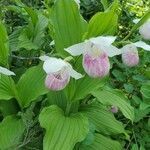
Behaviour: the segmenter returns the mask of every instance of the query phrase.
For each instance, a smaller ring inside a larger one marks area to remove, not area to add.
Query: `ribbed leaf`
[[[16,89],[15,84],[12,78],[5,75],[0,75],[0,100],[8,100],[14,97],[15,95],[15,91]]]
[[[94,37],[102,35],[112,35],[116,32],[117,26],[118,18],[117,14],[113,11],[109,11],[105,12],[100,12],[95,14],[91,19],[88,26],[88,31],[85,37],[88,38]]]
[[[75,101],[80,100],[84,98],[89,95],[92,91],[96,90],[101,87],[104,86],[105,82],[106,83],[107,78],[99,79],[95,79],[91,78],[87,75],[84,76],[84,77],[76,81],[74,81],[71,83],[70,84],[67,88],[66,91],[67,89],[67,95],[69,95],[69,98],[68,99],[72,101]]]
[[[9,116],[5,118],[4,119],[0,124],[0,149],[3,150],[11,150],[16,149],[16,148],[21,141],[20,141],[22,137],[23,133],[25,129],[25,125],[24,127],[23,123],[21,119],[18,119],[14,116]]]
[[[9,53],[8,40],[7,32],[5,27],[0,20],[0,64],[4,65],[5,67],[8,63],[8,55]]]
[[[150,83],[146,83],[142,85],[141,90],[140,90],[144,98],[150,99]]]
[[[41,65],[37,66],[36,66],[29,69],[23,74],[19,81],[17,85],[18,95],[17,94],[17,99],[22,107],[26,107],[33,101],[41,95],[45,94],[49,91],[45,88],[44,82],[45,76],[46,76]]]
[[[57,0],[52,11],[50,12],[51,14],[51,18],[50,16],[52,27],[53,25],[54,39],[56,46],[56,50],[61,54],[66,54],[66,51],[65,53],[64,48],[68,47],[76,43],[77,43],[81,42],[82,38],[83,35],[86,30],[87,25],[85,21],[82,17],[81,18],[80,12],[76,3],[74,0]]]
[[[43,109],[39,117],[39,120],[42,127],[46,129],[46,132],[43,143],[43,150],[72,150],[77,142],[80,142],[85,139],[86,136],[89,130],[89,128],[88,119],[81,113],[79,113],[73,114],[68,117],[64,116],[64,112],[58,107],[54,105],[51,106]]]
[[[126,135],[127,135],[121,122],[117,121],[111,112],[108,111],[108,109],[105,109],[107,108],[99,104],[96,103],[88,106],[86,106],[81,108],[82,112],[86,114],[89,119],[89,121],[93,123],[96,127],[96,130],[100,132],[101,133],[109,135],[113,134],[117,134],[124,133]]]
[[[45,37],[44,33],[46,28],[48,24],[48,19],[44,16],[42,14],[38,13],[30,8],[29,7],[25,7],[25,9],[30,16],[31,17],[31,21],[29,21],[29,24],[25,27],[24,28],[21,33],[18,39],[19,39],[18,46],[20,48],[24,48],[29,50],[34,49],[39,49],[43,43],[44,41],[44,35]]]
[[[67,105],[67,99],[65,93],[62,91],[49,91],[48,95],[47,93],[48,99],[48,104],[51,105],[56,105],[63,109],[64,111]]]
[[[93,142],[94,143],[88,146],[82,146],[81,145],[80,150],[122,150],[122,148],[119,142],[116,141],[106,137],[100,134],[95,134],[95,141]]]
[[[112,90],[104,90],[93,92],[92,91],[93,97],[94,95],[97,99],[99,101],[104,104],[109,105],[117,106],[121,110],[125,117],[133,121],[134,119],[134,108],[129,104],[127,99],[125,97],[119,90],[115,90],[111,89]]]
[[[101,0],[102,5],[103,5],[105,11],[107,9],[109,4],[108,5],[108,0]]]

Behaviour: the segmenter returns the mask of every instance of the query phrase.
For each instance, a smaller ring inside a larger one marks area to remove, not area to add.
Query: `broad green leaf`
[[[95,96],[99,102],[100,102],[107,105],[116,106],[119,108],[125,117],[133,121],[134,119],[134,108],[128,103],[128,99],[126,98],[125,97],[119,90],[109,89],[111,90],[103,89],[105,90],[101,90],[94,92],[92,92],[93,96]]]
[[[120,143],[116,141],[106,137],[102,135],[97,133],[96,135],[95,133],[95,141],[90,145],[89,146],[83,145],[78,149],[82,150],[122,150],[122,147]]]
[[[63,109],[64,111],[67,105],[67,98],[64,92],[63,93],[63,89],[62,91],[49,91],[48,95],[47,93],[48,99],[48,104],[51,105],[56,105]]]
[[[117,14],[113,11],[109,11],[105,12],[99,12],[94,15],[91,19],[88,26],[88,30],[85,37],[87,38],[96,37],[102,35],[112,35],[116,32],[117,28],[118,18]]]
[[[17,89],[18,93],[16,97],[22,107],[26,107],[29,106],[30,103],[35,100],[40,96],[47,93],[48,91],[45,86],[44,83],[44,81],[46,74],[45,74],[41,65],[37,65],[39,66],[32,67],[25,72],[20,79],[17,85]]]
[[[33,24],[35,27],[38,20],[38,15],[37,14],[34,10],[29,7],[24,7],[24,8],[31,18]]]
[[[8,40],[7,32],[5,27],[3,23],[0,21],[0,64],[4,65],[5,67],[8,63],[8,57],[9,53]]]
[[[75,81],[69,85],[67,91],[67,95],[69,95],[69,98],[67,98],[71,101],[75,101],[80,100],[84,98],[89,95],[92,91],[96,90],[101,87],[104,86],[105,82],[106,84],[106,79],[108,78],[98,79],[91,78],[87,75],[84,76],[84,77],[76,81]],[[71,93],[72,91],[72,95]]]
[[[148,108],[142,109],[135,109],[135,117],[134,122],[138,122],[142,119],[147,115],[150,113],[150,105],[148,105]]]
[[[122,123],[116,120],[112,113],[105,107],[97,103],[94,104],[90,105],[89,105],[81,108],[82,112],[86,114],[89,119],[89,121],[93,123],[96,126],[96,130],[101,133],[109,135],[114,134],[118,134],[125,133],[123,134],[127,135],[125,131]]]
[[[64,55],[68,54],[64,51],[64,48],[68,47],[74,44],[78,43],[82,41],[82,37],[86,30],[87,26],[86,22],[85,21],[80,14],[80,12],[76,3],[74,0],[57,0],[54,5],[54,8],[51,10],[50,15],[51,13],[50,19],[52,27],[53,27],[54,37],[53,36],[56,46],[56,51],[63,55]]]
[[[14,116],[9,116],[5,118],[4,119],[0,124],[0,149],[3,150],[17,149],[17,146],[20,144],[24,130],[25,130],[25,126],[23,125],[23,121]]]
[[[62,91],[49,91],[47,95],[48,97],[47,96],[48,100],[47,98],[48,105],[56,105],[61,108],[61,109],[65,111],[67,106],[67,102],[69,101],[64,91],[65,90],[60,90]],[[71,107],[70,111],[71,113],[78,112],[79,101],[74,101],[76,102],[71,102]]]
[[[46,129],[46,133],[44,137],[43,146],[43,150],[73,150],[75,144],[84,140],[89,130],[89,126],[87,117],[86,117],[81,113],[79,113],[71,114],[69,117],[64,115],[64,112],[58,107],[54,105],[51,106],[43,109],[39,117],[40,125],[44,128]]]
[[[144,98],[150,99],[150,82],[143,84],[140,91],[142,94]]]
[[[43,15],[37,12],[34,11],[36,10],[31,10],[33,9],[27,7],[27,9],[26,7],[28,13],[31,17],[31,20],[33,21],[29,21],[28,25],[24,27],[24,28],[21,33],[18,39],[19,39],[19,40],[18,44],[19,48],[24,48],[28,50],[35,49],[39,49],[43,43],[44,42],[44,38],[45,34],[44,33],[46,28],[48,24],[48,19]]]
[[[107,9],[109,4],[108,5],[108,0],[101,0],[102,5],[103,5],[105,11]]]
[[[18,109],[18,105],[17,102],[13,99],[9,100],[5,101],[7,100],[0,100],[0,112],[1,112],[3,117],[5,117],[9,115],[16,114],[17,114],[20,109],[19,107]]]
[[[16,89],[15,84],[12,78],[5,75],[0,75],[0,100],[8,100],[14,97],[15,97],[15,91]]]
[[[12,31],[12,34],[9,35],[9,41],[10,51],[18,51],[18,45],[19,39],[18,39],[22,30],[22,27],[19,27],[15,29],[13,33]]]

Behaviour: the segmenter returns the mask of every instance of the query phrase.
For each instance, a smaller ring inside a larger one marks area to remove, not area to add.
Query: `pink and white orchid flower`
[[[139,31],[139,32],[143,39],[148,40],[150,40],[150,19],[148,19],[145,23],[140,26]],[[135,19],[132,21],[136,24],[142,19]]]
[[[146,40],[150,40],[150,20],[146,21],[139,29],[139,33],[141,34],[142,38]]]
[[[129,67],[133,67],[137,65],[138,65],[139,61],[138,49],[137,49],[138,47],[143,49],[147,51],[150,51],[150,45],[148,45],[144,42],[143,41],[139,41],[137,42],[125,45],[126,46],[122,47],[121,52],[122,50],[122,60],[125,65]]]
[[[0,74],[3,74],[8,76],[15,75],[15,73],[11,71],[6,68],[0,66]]]
[[[69,82],[70,81],[70,77],[72,77],[76,79],[76,80],[82,78],[82,75],[74,70],[70,64],[64,60],[52,57],[45,56],[41,56],[40,59],[40,60],[44,61],[43,68],[44,70],[47,74],[45,82],[46,87],[51,90],[58,91],[64,89]]]
[[[83,60],[82,64],[85,71],[88,75],[94,78],[100,77],[104,77],[105,76],[109,73],[110,67],[109,57],[113,57],[113,56],[121,54],[121,51],[111,44],[115,41],[116,37],[112,36],[108,36],[104,37],[105,36],[100,36],[98,37],[89,39],[84,42],[77,44],[74,45],[65,49],[67,52],[74,56],[77,56],[83,54]]]

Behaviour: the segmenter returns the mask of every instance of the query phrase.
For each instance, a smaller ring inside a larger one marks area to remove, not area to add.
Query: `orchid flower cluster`
[[[124,46],[120,49],[112,45],[116,39],[116,37],[112,36],[100,36],[98,37],[89,39],[84,41],[84,42],[73,45],[67,48],[64,50],[73,56],[76,56],[83,55],[82,65],[84,69],[84,70],[90,77],[95,78],[100,78],[104,77],[108,75],[110,70],[110,64],[109,57],[113,57],[117,55],[121,55],[122,57],[122,61],[126,66],[131,67],[138,65],[139,61],[138,48],[141,48],[147,51],[150,51],[150,45],[149,45],[142,41],[140,41],[133,43],[128,44]],[[71,77],[77,80],[83,77],[84,76],[75,71],[69,62],[66,61],[59,58],[50,57],[46,56],[42,56],[41,55],[40,60],[44,61],[43,68],[47,75],[45,80],[45,84],[48,89],[52,90],[57,91],[61,90],[65,88],[69,82]],[[144,39],[150,39],[149,31],[150,26],[150,22],[148,21],[140,27],[139,32]]]

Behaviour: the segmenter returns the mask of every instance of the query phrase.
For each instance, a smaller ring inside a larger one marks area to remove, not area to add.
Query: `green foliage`
[[[108,11],[104,12],[99,12],[94,15],[91,19],[88,26],[88,30],[86,36],[86,38],[97,37],[95,36],[104,35],[112,35],[116,32],[117,28],[118,20],[118,16],[115,11],[118,6],[117,4],[118,4],[116,0],[111,6],[109,10],[108,8]]]
[[[112,105],[116,106],[121,110],[125,117],[133,121],[134,119],[134,108],[129,104],[127,99],[124,96],[119,90],[112,90],[114,89],[106,90],[108,89],[94,92],[91,93],[97,98],[97,100],[106,105]]]
[[[41,95],[46,94],[48,91],[45,86],[44,83],[45,74],[43,70],[42,71],[42,67],[40,64],[39,66],[33,67],[27,70],[21,77],[17,84],[17,96],[16,96],[18,101],[22,107],[26,107],[30,105],[30,103],[36,99]]]
[[[15,84],[12,78],[10,77],[8,77],[4,75],[0,75],[0,100],[8,100],[14,97],[15,95],[15,91],[16,89]]]
[[[56,45],[56,51],[63,55],[66,55],[66,53],[63,49],[76,43],[78,43],[82,41],[82,37],[84,33],[86,30],[87,23],[86,22],[82,17],[80,14],[77,4],[73,0],[67,1],[69,0],[57,0],[54,6],[50,12],[50,28],[52,25],[52,33],[54,33],[54,35],[52,35]]]
[[[44,138],[43,145],[44,150],[55,150],[53,149],[60,150],[58,149],[67,150],[72,150],[76,143],[79,142],[83,141],[87,134],[89,129],[88,121],[86,117],[82,114],[80,113],[72,114],[69,116],[64,116],[64,112],[58,107],[54,105],[48,107],[43,109],[39,117],[39,120],[42,127],[46,129],[46,134]]]
[[[89,119],[89,121],[93,123],[96,126],[96,130],[101,133],[108,135],[111,135],[123,133],[126,135],[126,133],[122,124],[120,123],[122,122],[117,121],[111,112],[109,112],[109,110],[105,107],[97,103],[91,105],[89,105],[82,108],[81,107],[82,112],[86,114]]]
[[[100,148],[102,150],[121,150],[122,148],[119,142],[112,140],[100,134],[95,134],[95,139],[93,143],[94,144],[92,144],[88,146],[84,146],[79,149],[84,150],[97,150],[97,148]]]
[[[25,128],[25,127],[22,120],[17,118],[18,117],[13,116],[9,116],[5,118],[0,124],[0,148],[1,150],[10,149],[14,149],[16,146],[20,144]]]
[[[8,57],[9,53],[8,40],[7,32],[5,27],[3,23],[0,21],[0,65],[2,65],[7,66],[8,64]]]

